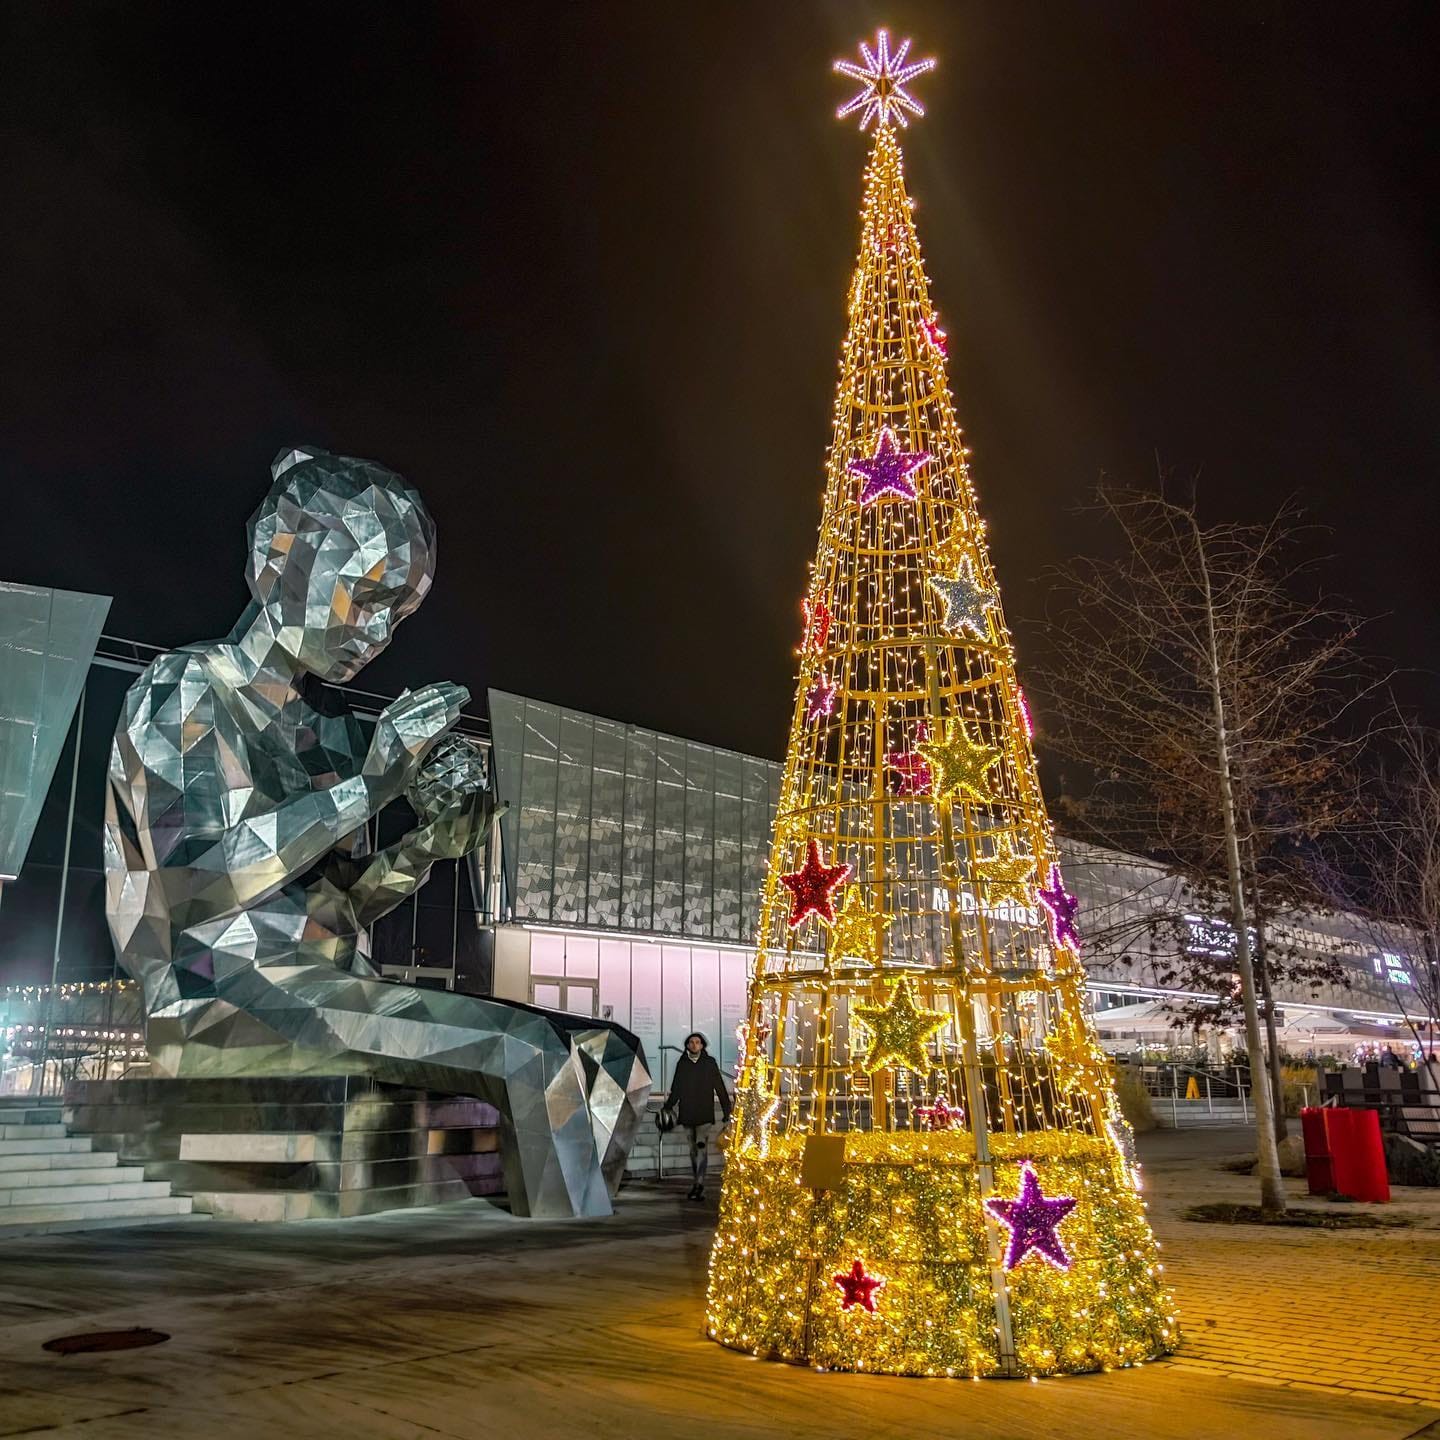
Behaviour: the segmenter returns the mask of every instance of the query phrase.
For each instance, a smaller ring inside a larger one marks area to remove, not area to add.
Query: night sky
[[[1440,719],[1434,645],[1440,205],[1433,137],[1440,132],[1440,11],[1432,4],[1086,3],[422,5],[17,4],[1,18],[0,471],[5,578],[115,594],[109,631],[167,646],[223,633],[243,604],[243,531],[277,448],[305,441],[387,462],[417,483],[441,525],[433,595],[359,684],[383,691],[438,678],[498,686],[763,755],[783,753],[801,587],[814,541],[867,142],[832,112],[850,90],[829,65],[882,22],[941,62],[917,87],[930,113],[905,138],[910,187],[1022,665],[1044,602],[1043,571],[1089,541],[1069,511],[1103,472],[1128,481],[1198,473],[1207,517],[1256,520],[1295,494],[1329,530],[1325,583],[1379,619],[1368,643],[1410,673],[1401,691]]]

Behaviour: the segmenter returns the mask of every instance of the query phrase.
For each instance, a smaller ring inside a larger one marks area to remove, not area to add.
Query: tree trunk
[[[1253,1083],[1258,1069],[1262,1077],[1266,1074],[1266,1053],[1262,1038],[1249,932],[1231,772],[1225,710],[1208,568],[1199,526],[1192,516],[1205,600],[1211,692],[1215,729],[1216,764],[1225,841],[1226,863],[1236,938],[1236,961],[1241,983],[1253,1099],[1256,1112],[1256,1132],[1262,1211],[1268,1214],[1284,1214],[1287,1203],[1280,1169],[1271,1090],[1264,1077],[1259,1084]]]
[[[1269,967],[1268,917],[1261,902],[1259,881],[1252,845],[1251,852],[1251,879],[1252,911],[1256,941],[1256,973],[1262,1003],[1268,1053],[1267,1077],[1271,1088],[1275,1135],[1278,1145],[1287,1138],[1288,1129],[1284,1109],[1283,1079],[1277,1033],[1275,1004]]]
[[[1268,1057],[1268,1074],[1274,1117],[1274,1127],[1277,1144],[1287,1139],[1288,1128],[1284,1110],[1284,1095],[1282,1066],[1278,1044],[1274,1000],[1262,942],[1261,962],[1257,973],[1262,1002]]]

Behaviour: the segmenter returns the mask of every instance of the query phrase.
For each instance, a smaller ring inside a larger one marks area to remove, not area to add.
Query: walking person
[[[717,1063],[708,1051],[708,1042],[704,1034],[697,1031],[687,1036],[682,1056],[677,1060],[671,1088],[664,1105],[667,1110],[677,1110],[679,1123],[687,1130],[691,1149],[693,1183],[687,1197],[691,1200],[703,1200],[705,1178],[708,1166],[708,1140],[715,1123],[715,1101],[719,1101],[722,1113],[722,1125],[728,1123],[731,1115],[732,1101]]]

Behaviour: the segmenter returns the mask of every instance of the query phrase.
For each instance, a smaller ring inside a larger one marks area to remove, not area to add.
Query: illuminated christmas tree
[[[709,1284],[708,1334],[735,1349],[832,1368],[930,1375],[1040,1374],[1128,1365],[1170,1350],[1177,1334],[1109,1071],[1084,1009],[1075,901],[1065,888],[1033,761],[1030,725],[946,376],[946,337],[932,304],[904,182],[897,129],[922,110],[906,86],[934,62],[912,61],[881,32],[860,65],[836,64],[863,88],[840,112],[874,125],[817,554],[810,574],[794,710],[762,909],[761,934]]]

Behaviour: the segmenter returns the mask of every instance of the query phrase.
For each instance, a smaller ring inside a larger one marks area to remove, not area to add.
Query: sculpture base
[[[721,1344],[761,1356],[839,1370],[930,1376],[1024,1376],[1089,1371],[1130,1365],[1168,1353],[1178,1341],[1174,1312],[1160,1274],[1156,1247],[1128,1166],[1106,1142],[1067,1135],[993,1136],[995,1196],[1008,1199],[1021,1190],[1021,1164],[1030,1164],[1045,1195],[1072,1197],[1078,1202],[1058,1230],[1067,1263],[1064,1269],[1034,1251],[1005,1271],[983,1204],[973,1136],[962,1131],[927,1134],[853,1134],[846,1137],[833,1188],[809,1188],[802,1178],[804,1136],[775,1136],[762,1153],[748,1138],[728,1158],[710,1274],[706,1332]],[[1003,1350],[997,1288],[1008,1306],[1014,1352]],[[841,1285],[859,1262],[860,1284]]]
[[[504,1192],[496,1109],[476,1100],[437,1096],[356,1076],[323,1076],[302,1078],[136,1079],[73,1082],[66,1090],[65,1121],[76,1132],[94,1136],[96,1150],[117,1150],[124,1165],[144,1165],[147,1180],[170,1180],[174,1192],[194,1197],[194,1209],[223,1219],[270,1221],[349,1217]]]

